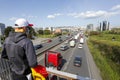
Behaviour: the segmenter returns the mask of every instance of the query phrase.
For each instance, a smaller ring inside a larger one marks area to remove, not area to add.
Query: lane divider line
[[[69,64],[72,57],[77,46],[77,44],[73,49],[71,55],[68,60],[66,64],[65,65],[65,66],[62,71],[68,70],[67,69]]]

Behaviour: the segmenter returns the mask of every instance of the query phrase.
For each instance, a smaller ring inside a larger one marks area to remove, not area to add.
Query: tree
[[[13,26],[7,26],[9,27],[5,28],[5,32],[3,33],[5,33],[5,37],[8,37],[9,33],[10,32],[15,30],[11,27]]]
[[[34,36],[36,36],[36,33],[34,29],[35,28],[29,27],[29,33],[28,37],[31,38]],[[15,30],[11,27],[13,26],[8,26],[5,30],[5,37],[8,37],[9,33],[10,32]]]
[[[60,33],[56,33],[53,35],[58,36],[63,35]]]
[[[43,34],[43,30],[38,30],[38,34]]]
[[[36,33],[34,29],[35,28],[29,27],[29,33],[28,38],[32,39],[34,35],[35,37],[36,35]]]
[[[51,34],[50,30],[44,30],[44,34],[48,35]]]

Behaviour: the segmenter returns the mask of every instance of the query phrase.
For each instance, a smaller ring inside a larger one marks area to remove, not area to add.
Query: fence
[[[11,74],[10,63],[8,60],[1,58],[0,59],[0,80],[12,80]]]

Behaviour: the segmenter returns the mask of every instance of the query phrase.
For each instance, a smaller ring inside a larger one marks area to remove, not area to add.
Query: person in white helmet
[[[10,63],[11,61],[11,68],[13,80],[28,80],[27,75],[29,75],[31,72],[31,68],[32,68],[36,67],[38,63],[37,62],[37,58],[33,45],[32,41],[28,38],[27,39],[26,31],[28,34],[28,27],[33,26],[25,19],[21,19],[23,18],[19,19],[15,21],[14,32],[11,32],[7,38],[6,39],[4,43],[2,52],[1,56],[2,58],[6,58],[9,59]]]

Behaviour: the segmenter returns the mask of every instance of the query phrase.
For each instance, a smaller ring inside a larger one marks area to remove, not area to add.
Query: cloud
[[[103,17],[104,18],[108,18],[112,16],[120,14],[120,5],[115,5],[117,6],[114,6],[110,9],[107,11],[103,10],[93,11],[79,12],[68,13],[66,14],[57,13],[50,15],[49,15],[46,17],[52,19],[57,17],[58,16],[64,15],[67,16],[71,16],[75,18],[79,18],[88,19],[93,19]],[[110,10],[111,10],[111,11],[110,12]],[[115,10],[115,11],[114,12],[114,10]]]
[[[109,12],[101,10],[97,11],[89,11],[78,13],[73,12],[75,13],[69,13],[68,16],[71,16],[75,18],[81,18],[88,19],[92,19],[102,17],[108,17],[119,14],[119,12]]]
[[[53,15],[48,15],[47,18],[52,19],[56,17]]]
[[[26,18],[27,19],[33,18],[37,18],[38,16],[29,15],[23,14],[22,13],[22,17]]]
[[[120,10],[120,5],[115,5],[117,6],[114,6],[110,9],[113,10]]]
[[[37,16],[28,15],[27,18],[37,18]]]
[[[119,12],[109,12],[104,16],[108,16],[108,17],[120,14]]]
[[[64,14],[59,13],[55,13],[54,16],[60,16]]]
[[[60,13],[56,13],[52,15],[48,15],[47,18],[52,19],[58,16],[64,15]]]
[[[75,13],[69,13],[66,15],[70,16],[74,16],[78,14],[79,13],[73,12]]]
[[[18,18],[16,17],[12,17],[8,20],[13,21],[14,21]]]
[[[97,18],[102,16],[106,14],[108,12],[104,11],[98,10],[100,11],[89,11],[78,13],[70,13],[67,15],[72,16],[75,18]]]

